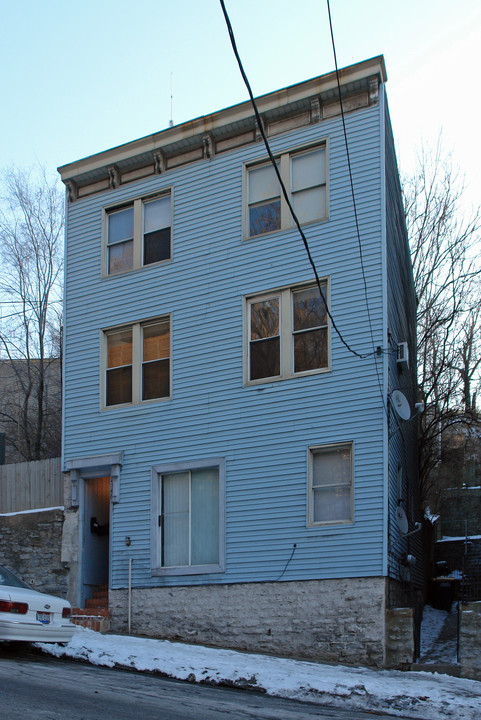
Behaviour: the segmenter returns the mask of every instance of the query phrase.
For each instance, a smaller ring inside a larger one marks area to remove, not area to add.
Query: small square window
[[[347,442],[343,444],[310,448],[309,453],[309,525],[344,523],[352,522],[353,517],[352,444]]]

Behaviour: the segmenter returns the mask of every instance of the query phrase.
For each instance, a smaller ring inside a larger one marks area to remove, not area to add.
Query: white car
[[[9,570],[0,565],[0,640],[36,642],[56,642],[65,643],[70,641],[75,630],[75,626],[70,621],[71,607],[69,602],[60,598],[33,590]]]

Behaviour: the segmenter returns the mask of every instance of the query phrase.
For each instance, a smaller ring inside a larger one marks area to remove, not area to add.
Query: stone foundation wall
[[[68,567],[61,559],[61,550],[64,515],[62,508],[43,511],[20,513],[14,515],[0,516],[0,563],[13,571],[34,588],[40,591],[66,597],[67,593],[67,585]]]
[[[414,659],[415,653],[414,608],[393,608],[386,610],[386,656],[385,663],[388,668],[408,669]]]
[[[177,641],[323,661],[380,666],[384,665],[385,609],[385,580],[381,577],[310,581],[132,589],[132,633]],[[110,590],[111,629],[115,632],[126,632],[128,620],[128,590]]]
[[[481,649],[480,645],[481,631],[481,602],[460,603],[459,654],[463,677],[465,677],[477,680],[481,680]]]

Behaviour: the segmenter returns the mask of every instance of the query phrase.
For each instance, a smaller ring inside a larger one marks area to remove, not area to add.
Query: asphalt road
[[[392,716],[343,710],[271,697],[260,693],[174,681],[151,674],[99,667],[46,656],[28,646],[8,646],[0,644],[0,717],[10,720],[103,720],[226,720],[295,720],[315,718],[319,720],[363,720],[367,719],[392,720]]]

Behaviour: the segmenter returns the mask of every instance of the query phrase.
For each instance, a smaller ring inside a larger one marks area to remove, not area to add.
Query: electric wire
[[[281,573],[274,581],[275,582],[279,581],[284,575],[295,553],[297,545],[298,544],[294,543],[293,546],[291,554],[286,563],[282,572]]]
[[[348,351],[362,360],[377,353],[377,349],[370,353],[362,354],[353,349],[344,338],[338,327],[330,310],[322,289],[319,277],[309,246],[307,239],[292,205],[290,198],[284,183],[264,130],[263,124],[250,84],[244,69],[237,47],[235,38],[228,14],[223,0],[219,0],[223,12],[233,51],[237,61],[241,75],[248,92],[261,136],[281,187],[282,193],[290,211],[297,229],[302,239],[310,264],[312,268],[320,295],[326,309],[327,314],[339,338]]]
[[[338,93],[343,131],[350,185],[359,255],[360,261],[361,273],[363,281],[366,310],[372,345],[374,348],[374,336],[370,311],[367,284],[363,256],[361,239],[354,185],[351,162],[343,104],[340,80],[334,36],[330,5],[330,0],[326,0],[327,6],[330,32],[335,68]],[[389,423],[389,414],[383,392],[382,381],[380,377],[377,356],[383,353],[382,347],[380,353],[374,353],[374,361],[375,371],[381,399],[386,417]]]

